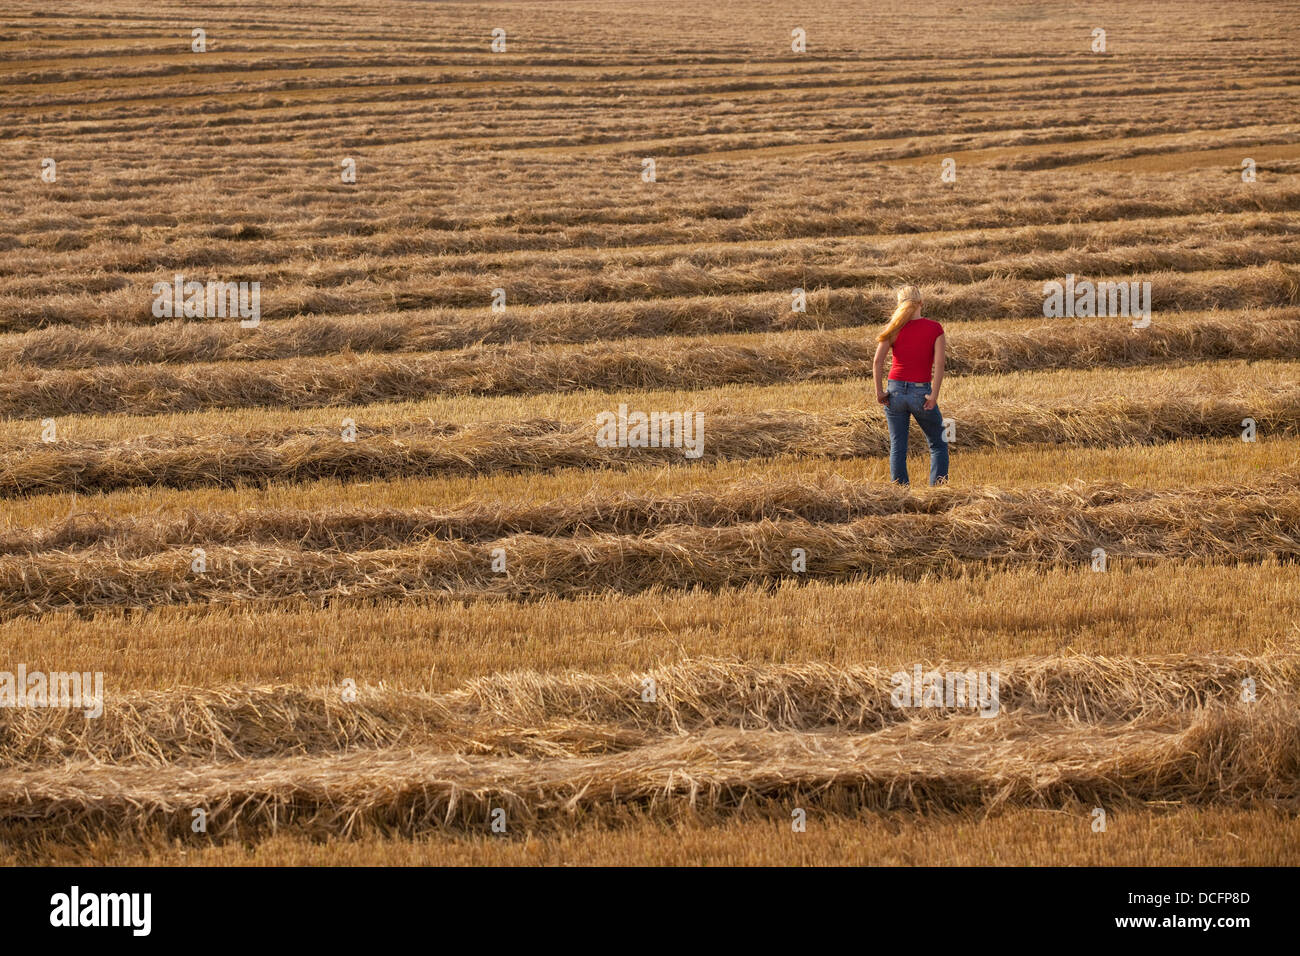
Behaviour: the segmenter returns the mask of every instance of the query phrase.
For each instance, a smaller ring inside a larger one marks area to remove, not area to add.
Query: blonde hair
[[[910,285],[905,285],[897,291],[897,306],[889,321],[877,337],[878,342],[887,342],[891,345],[902,327],[918,315],[922,304],[921,292],[917,287]]]

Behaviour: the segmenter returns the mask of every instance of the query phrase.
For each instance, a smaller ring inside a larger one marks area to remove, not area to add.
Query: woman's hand
[[[887,342],[878,342],[873,363],[873,381],[876,391],[877,400],[879,404],[887,404],[888,396],[885,390],[884,364],[888,354],[889,346]]]
[[[937,337],[934,348],[933,371],[931,383],[931,391],[925,398],[923,407],[925,411],[933,410],[937,404],[937,399],[944,376],[946,360],[946,335],[942,334]]]

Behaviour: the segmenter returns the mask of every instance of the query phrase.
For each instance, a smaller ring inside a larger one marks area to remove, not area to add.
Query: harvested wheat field
[[[0,12],[0,214],[0,828],[0,860],[43,865],[569,864],[1292,865],[1300,862],[1300,22],[1294,5],[920,3],[468,3],[239,1],[222,5],[77,1]],[[876,338],[904,285],[918,286],[948,345],[941,398],[952,476],[929,488],[927,444],[912,426],[910,487],[890,482],[889,431],[872,386]],[[665,419],[652,444],[605,427],[621,413]]]

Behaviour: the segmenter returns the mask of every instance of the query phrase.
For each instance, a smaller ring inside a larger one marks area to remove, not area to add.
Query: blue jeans
[[[915,417],[927,439],[931,456],[930,485],[947,481],[949,460],[948,446],[943,437],[942,415],[937,405],[929,411],[924,409],[925,396],[932,390],[930,383],[918,383],[889,380],[887,384],[888,403],[885,407],[890,435],[890,461],[891,479],[896,483],[909,484],[907,460],[910,417]]]

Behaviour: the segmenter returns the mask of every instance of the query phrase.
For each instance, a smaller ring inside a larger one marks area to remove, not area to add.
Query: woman
[[[873,372],[878,403],[885,405],[890,435],[890,460],[891,478],[895,483],[908,484],[907,458],[910,416],[914,416],[928,440],[931,458],[930,485],[948,481],[948,448],[943,436],[944,427],[937,401],[944,373],[945,337],[942,324],[919,316],[922,303],[920,291],[910,284],[898,290],[896,308],[888,324],[879,334]],[[892,348],[893,356],[886,390],[881,387],[885,356]]]

